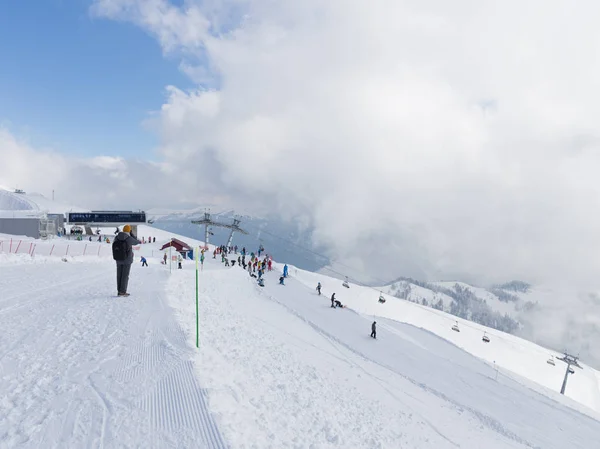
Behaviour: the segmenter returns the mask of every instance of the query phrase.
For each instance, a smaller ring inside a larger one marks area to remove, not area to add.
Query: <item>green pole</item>
[[[199,314],[198,293],[198,261],[199,257],[200,247],[197,248],[196,259],[196,345],[198,349],[199,347]]]

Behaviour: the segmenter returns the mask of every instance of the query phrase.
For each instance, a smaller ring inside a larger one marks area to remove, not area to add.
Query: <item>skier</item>
[[[333,293],[331,297],[331,308],[335,308],[335,303],[334,305],[335,297],[335,293]]]
[[[288,268],[287,264],[285,264],[283,270],[283,276],[287,278],[288,276]]]
[[[178,269],[182,269],[182,258],[181,254],[179,254],[177,259],[178,263]]]
[[[163,264],[166,265],[167,263],[167,255],[165,251],[163,258]]]
[[[272,260],[271,257],[268,261],[268,271],[272,271]]]
[[[376,322],[375,320],[372,324],[371,329],[372,327],[372,331],[370,336],[375,339],[376,339]]]
[[[259,279],[262,278],[263,273],[262,269],[259,268],[258,271],[258,277]]]
[[[284,282],[284,276],[281,276],[279,279],[280,286],[281,285],[285,285]]]
[[[148,266],[146,258],[143,256],[141,256],[141,260],[140,261],[142,265],[142,267],[145,266],[147,267]]]
[[[122,232],[119,232],[116,236],[112,248],[113,254],[113,258],[116,262],[117,270],[117,284],[118,296],[129,296],[127,290],[131,266],[133,262],[133,253],[132,246],[140,244],[140,243],[132,232],[130,225],[125,225]]]
[[[321,284],[319,281],[318,284],[316,288],[317,292],[318,290],[318,295],[321,295]]]

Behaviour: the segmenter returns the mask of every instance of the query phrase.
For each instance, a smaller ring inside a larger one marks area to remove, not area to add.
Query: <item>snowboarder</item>
[[[370,336],[375,339],[376,339],[376,322],[375,320],[372,324],[371,329],[372,327],[372,331]]]
[[[331,297],[331,308],[335,308],[335,303],[334,305],[335,297],[335,293],[333,293]]]
[[[284,282],[284,276],[282,275],[279,279],[280,286],[281,285],[285,285]]]
[[[133,262],[133,251],[132,247],[135,245],[139,245],[140,243],[132,232],[131,225],[125,225],[122,232],[119,232],[116,236],[112,246],[113,258],[116,262],[117,270],[117,286],[118,296],[129,296],[127,290],[131,266]]]
[[[287,264],[285,264],[283,270],[283,276],[287,278],[288,276],[288,268]]]
[[[142,265],[142,267],[146,266],[146,267],[148,266],[146,258],[143,256],[141,256],[141,260],[140,261]]]
[[[258,284],[260,287],[264,287],[265,286],[264,281],[264,279],[263,278],[259,278],[258,280]]]
[[[334,301],[336,308],[342,308],[344,307],[342,303],[338,300],[336,300]]]
[[[318,284],[316,288],[317,292],[318,290],[318,295],[321,295],[321,284],[319,281]]]

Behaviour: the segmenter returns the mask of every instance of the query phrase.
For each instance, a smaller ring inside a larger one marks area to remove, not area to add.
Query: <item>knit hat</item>
[[[130,231],[132,230],[130,225],[128,224],[123,227],[123,232],[128,233],[132,232]]]

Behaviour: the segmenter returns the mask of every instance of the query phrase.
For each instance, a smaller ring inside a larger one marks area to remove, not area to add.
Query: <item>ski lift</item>
[[[489,343],[490,342],[490,338],[487,335],[485,331],[484,334],[482,338],[482,341],[486,343]]]
[[[576,372],[573,370],[574,369],[569,367],[569,370],[568,370],[570,374],[574,374]]]
[[[348,281],[348,280],[347,276],[345,280],[344,280],[342,285],[347,288],[350,288]]]
[[[555,366],[554,356],[552,356],[547,360],[547,364],[552,365],[550,366]]]
[[[381,291],[379,297],[378,302],[383,304],[384,302],[385,304],[386,300],[383,295]]]
[[[458,327],[458,322],[454,322],[456,323],[452,326],[452,330],[458,332],[460,332],[459,325]]]

